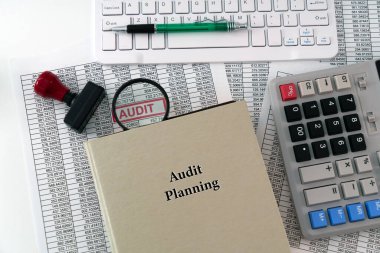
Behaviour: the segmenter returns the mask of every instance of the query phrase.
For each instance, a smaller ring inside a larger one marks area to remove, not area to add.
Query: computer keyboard
[[[263,61],[330,58],[335,56],[338,51],[338,46],[334,4],[334,0],[174,0],[126,0],[122,1],[108,0],[95,0],[94,9],[94,55],[98,61],[107,64],[130,63],[174,63],[197,62],[222,62]],[[250,29],[228,32],[204,32],[182,33],[152,34],[138,34],[116,33],[110,30],[115,26],[124,26],[130,24],[200,22],[205,21],[212,21],[228,20],[247,24]]]
[[[380,196],[378,187],[380,178],[380,104],[379,96],[380,92],[380,60],[338,68],[285,77],[272,80],[269,87],[272,101],[272,107],[292,197],[302,232],[307,239],[312,239],[373,228],[380,227]]]

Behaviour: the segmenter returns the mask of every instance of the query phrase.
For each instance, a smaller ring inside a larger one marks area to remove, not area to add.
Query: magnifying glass
[[[113,118],[124,131],[133,128],[165,120],[167,120],[170,109],[169,99],[165,90],[156,82],[152,80],[144,78],[136,78],[138,79],[133,79],[123,84],[116,92],[112,101],[112,110]]]

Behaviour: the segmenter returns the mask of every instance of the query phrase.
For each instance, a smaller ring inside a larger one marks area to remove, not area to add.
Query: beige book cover
[[[89,157],[96,187],[111,243],[112,252],[117,253],[270,253],[290,252],[284,229],[253,129],[245,102],[235,102],[162,122],[97,139],[88,141],[85,146]]]

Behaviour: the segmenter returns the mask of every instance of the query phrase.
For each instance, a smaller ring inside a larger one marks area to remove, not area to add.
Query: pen
[[[200,32],[223,31],[232,31],[242,29],[247,29],[247,24],[235,22],[222,21],[224,22],[206,22],[184,23],[162,24],[136,24],[124,26],[117,26],[110,29],[116,32],[139,33],[156,33],[179,32]]]

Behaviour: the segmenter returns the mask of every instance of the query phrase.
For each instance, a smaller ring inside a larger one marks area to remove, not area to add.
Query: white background
[[[0,253],[33,253],[38,252],[34,232],[33,219],[29,197],[28,186],[22,151],[23,142],[18,125],[19,112],[16,107],[12,78],[9,61],[13,58],[36,56],[74,44],[90,37],[92,27],[91,16],[91,0],[0,0]]]

